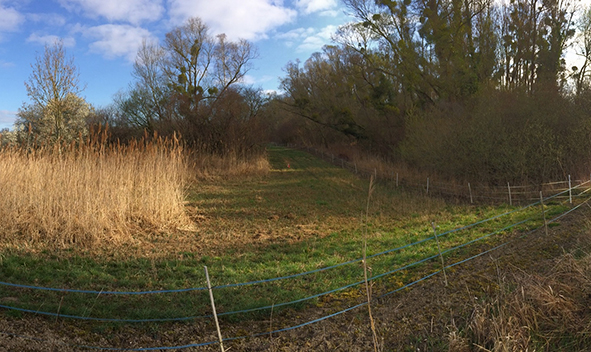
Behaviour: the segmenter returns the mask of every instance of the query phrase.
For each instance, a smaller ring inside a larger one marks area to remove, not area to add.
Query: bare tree
[[[583,13],[579,19],[578,28],[579,31],[577,36],[576,49],[575,47],[576,52],[583,60],[580,68],[576,67],[573,67],[575,82],[575,92],[578,96],[585,90],[589,88],[589,82],[591,59],[591,7],[584,8]]]
[[[85,118],[92,108],[79,95],[84,89],[80,86],[78,69],[75,65],[73,57],[67,57],[62,41],[58,41],[51,45],[46,45],[43,55],[37,56],[35,63],[31,65],[33,71],[25,85],[31,104],[26,104],[19,110],[17,123],[26,127],[31,127],[32,131],[40,134],[42,138],[57,140],[69,139],[74,138],[81,133],[86,134]]]

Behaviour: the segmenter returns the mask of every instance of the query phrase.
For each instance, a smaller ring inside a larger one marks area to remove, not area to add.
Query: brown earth
[[[519,275],[542,278],[548,276],[565,253],[587,252],[591,245],[588,221],[591,211],[587,206],[561,219],[560,226],[550,228],[547,236],[542,229],[528,235],[512,234],[512,243],[447,271],[448,287],[444,283],[444,277],[440,273],[407,289],[373,301],[372,312],[380,345],[378,350],[389,351],[486,351],[486,348],[467,343],[460,337],[471,334],[468,328],[473,321],[476,308],[512,285]],[[102,326],[83,322],[26,315],[20,319],[8,317],[0,310],[0,351],[72,351],[85,350],[82,345],[127,349],[157,346],[172,346],[189,345],[218,339],[212,322],[150,325]],[[367,306],[363,306],[337,316],[295,329],[257,337],[249,337],[223,343],[227,351],[374,351]],[[304,310],[285,310],[258,321],[221,321],[223,335],[227,337],[249,335],[253,333],[271,331],[317,319],[359,303],[364,294],[354,294],[352,298],[332,297],[320,301],[318,305]],[[216,343],[208,346],[183,349],[198,351],[219,351],[221,347]],[[435,263],[420,270],[432,272],[438,268]],[[486,249],[475,246],[469,251],[474,254]],[[378,295],[383,288],[374,287],[374,296]]]

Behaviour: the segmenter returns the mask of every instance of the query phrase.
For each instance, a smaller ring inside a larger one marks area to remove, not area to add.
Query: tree
[[[504,72],[503,87],[510,89],[520,88],[533,93],[538,86],[558,88],[565,68],[562,59],[567,42],[574,34],[572,23],[574,8],[570,2],[558,0],[516,0],[506,7],[503,17],[502,33],[504,50],[503,64]]]
[[[578,32],[576,40],[576,53],[583,59],[581,67],[574,67],[572,68],[575,81],[575,92],[578,97],[585,91],[588,91],[590,87],[589,85],[589,81],[591,61],[591,7],[585,7],[583,13],[579,19],[578,26]]]
[[[213,36],[209,33],[209,28],[198,17],[192,17],[185,24],[174,29],[166,34],[163,49],[165,51],[164,70],[168,80],[168,84],[185,104],[181,107],[185,114],[192,110],[192,114],[201,107],[202,103],[206,101],[214,101],[226,90],[235,84],[240,82],[249,70],[251,61],[257,57],[256,49],[246,40],[240,40],[236,42],[229,41],[224,34]]]
[[[220,141],[226,139],[222,134],[226,133],[223,127],[227,122],[229,112],[240,115],[244,113],[250,114],[247,104],[230,106],[224,106],[233,103],[229,97],[252,93],[239,86],[251,66],[251,61],[257,57],[256,48],[246,40],[231,41],[223,33],[213,37],[208,27],[200,18],[192,17],[180,26],[174,28],[166,34],[162,45],[144,42],[138,53],[134,66],[133,74],[135,81],[130,87],[128,91],[118,95],[115,102],[120,114],[120,120],[130,126],[151,131],[156,130],[163,132],[179,131],[188,142],[222,153],[228,148],[217,147]],[[243,107],[246,111],[239,112],[237,106]],[[231,121],[237,121],[241,118],[237,116]],[[239,100],[253,98],[244,96]]]
[[[46,45],[43,55],[37,57],[35,63],[31,65],[33,71],[25,85],[31,103],[25,103],[18,113],[17,124],[22,126],[21,130],[29,130],[34,133],[43,141],[50,141],[71,140],[87,133],[86,119],[92,108],[79,95],[83,89],[80,87],[78,70],[72,57],[67,57],[62,41],[57,41],[52,46]]]

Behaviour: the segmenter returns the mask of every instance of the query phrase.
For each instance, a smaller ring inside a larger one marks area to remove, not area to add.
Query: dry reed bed
[[[187,160],[177,139],[158,139],[149,142],[140,141],[124,145],[108,145],[103,142],[90,142],[80,145],[44,147],[30,149],[21,147],[0,150],[0,244],[4,246],[18,246],[40,244],[58,248],[73,245],[86,247],[105,241],[116,244],[136,240],[135,236],[147,230],[156,231],[188,225],[189,221],[184,208],[184,191],[188,176]]]

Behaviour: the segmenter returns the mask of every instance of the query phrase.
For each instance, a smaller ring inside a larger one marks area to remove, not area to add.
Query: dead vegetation
[[[473,350],[508,352],[509,351],[545,350],[550,351],[581,351],[591,346],[591,311],[589,307],[589,299],[591,295],[591,254],[578,259],[569,253],[558,258],[554,267],[550,269],[547,275],[522,271],[512,274],[510,278],[500,278],[499,287],[497,294],[476,304],[465,335],[462,339],[457,332],[450,336],[450,350],[463,350],[457,346],[473,346]]]

